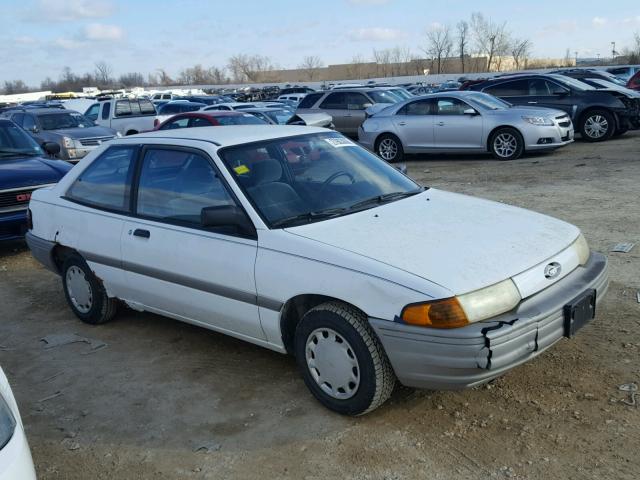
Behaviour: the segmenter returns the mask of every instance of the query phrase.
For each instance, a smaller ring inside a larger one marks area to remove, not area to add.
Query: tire
[[[375,153],[381,158],[389,163],[396,163],[402,161],[404,157],[404,153],[401,141],[395,135],[389,134],[383,134],[377,139],[375,147]]]
[[[306,385],[319,402],[329,409],[344,415],[362,415],[379,407],[388,399],[393,390],[396,378],[382,346],[369,325],[363,313],[351,306],[338,302],[328,302],[317,306],[307,312],[297,326],[294,341],[294,347],[296,359]],[[329,373],[322,377],[322,370],[329,368]]]
[[[61,274],[65,296],[68,304],[75,315],[83,322],[94,325],[105,323],[113,318],[116,312],[118,303],[116,299],[108,297],[104,288],[81,256],[73,254],[64,261]]]
[[[508,127],[501,127],[492,133],[489,142],[489,149],[495,158],[499,160],[514,160],[520,158],[524,152],[524,141],[522,135],[516,129]]]
[[[596,109],[589,111],[582,116],[579,127],[582,138],[586,141],[591,142],[598,142],[605,141],[611,138],[615,131],[615,118],[611,113],[605,110]]]

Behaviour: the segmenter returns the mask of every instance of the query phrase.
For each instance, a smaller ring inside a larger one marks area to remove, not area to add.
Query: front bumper
[[[558,120],[554,120],[555,126],[528,126],[522,129],[525,142],[525,150],[530,151],[550,149],[558,148],[573,142],[574,140],[574,130],[568,116],[562,120],[569,123],[568,127],[559,124]]]
[[[27,230],[27,209],[1,214],[0,215],[0,241],[7,241],[21,239],[24,237]]]
[[[586,265],[578,268],[554,285],[522,301],[516,310],[498,317],[461,328],[446,330],[410,326],[402,323],[370,318],[370,322],[382,344],[400,382],[406,386],[429,389],[460,389],[482,384],[535,357],[562,338],[564,333],[564,306],[587,289],[595,289],[597,304],[601,301],[609,282],[606,256],[593,252]]]

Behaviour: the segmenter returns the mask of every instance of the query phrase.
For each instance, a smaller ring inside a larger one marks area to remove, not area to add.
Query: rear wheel
[[[296,328],[295,339],[295,355],[305,383],[313,395],[326,407],[341,414],[352,415],[359,415],[367,413],[382,405],[390,396],[395,384],[395,376],[381,344],[370,327],[364,314],[352,306],[338,302],[328,302],[315,307],[306,313]]]
[[[65,259],[62,269],[62,275],[63,287],[66,299],[74,314],[83,322],[96,325],[104,323],[112,319],[117,309],[117,299],[108,297],[104,288],[81,256],[74,254]]]
[[[521,135],[517,130],[507,127],[497,129],[492,135],[489,142],[489,149],[495,158],[501,160],[514,160],[520,157],[524,151],[524,141]]]
[[[375,150],[378,156],[390,163],[394,163],[402,161],[404,153],[401,141],[395,135],[389,134],[383,134],[377,141]]]
[[[580,130],[582,138],[589,142],[598,142],[610,139],[615,130],[615,120],[612,114],[605,110],[592,110],[584,114],[580,123]]]

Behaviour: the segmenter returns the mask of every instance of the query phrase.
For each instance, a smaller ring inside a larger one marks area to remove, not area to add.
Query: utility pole
[[[579,65],[578,64],[578,51],[573,52],[575,53],[575,66]]]
[[[612,49],[612,58],[614,61],[617,53],[615,48],[616,44],[616,43],[614,40],[612,43],[611,41]]]

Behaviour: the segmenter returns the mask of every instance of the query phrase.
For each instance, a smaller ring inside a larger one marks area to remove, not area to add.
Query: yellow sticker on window
[[[245,165],[240,165],[236,167],[235,166],[234,170],[236,173],[240,175],[248,173],[250,171],[248,167]]]

